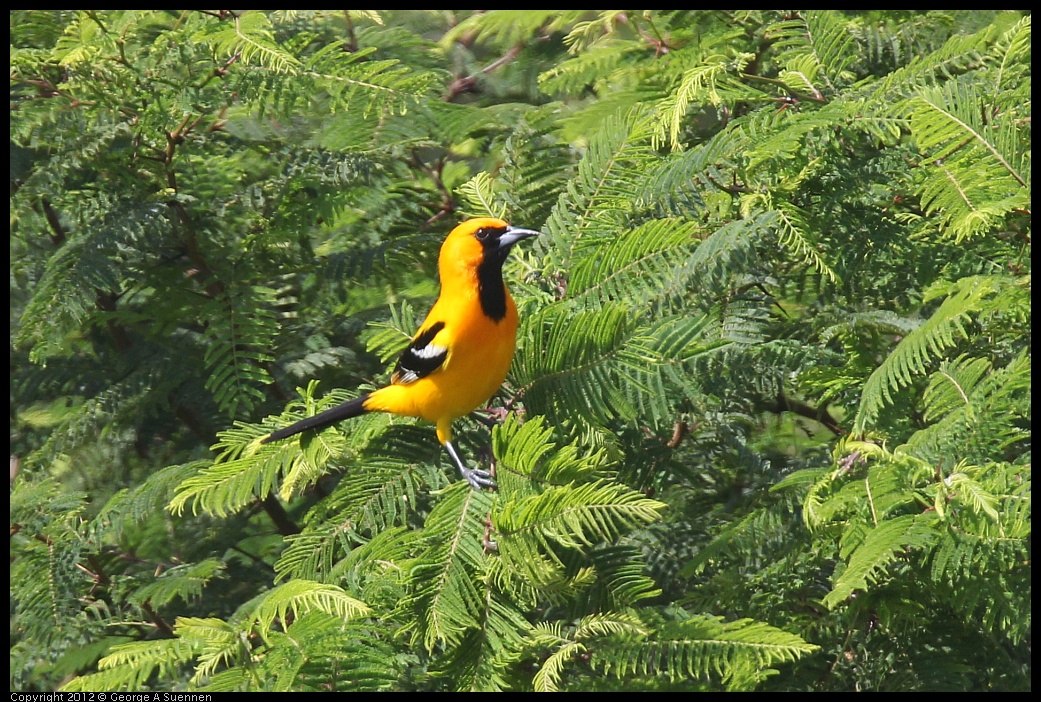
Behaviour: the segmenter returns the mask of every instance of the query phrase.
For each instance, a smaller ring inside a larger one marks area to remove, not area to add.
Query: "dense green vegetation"
[[[1021,690],[1030,689],[1030,223],[1031,15],[1013,11],[328,11],[21,11],[11,11],[11,690]],[[463,419],[456,436],[466,457],[495,466],[499,490],[477,493],[460,480],[426,423],[372,415],[281,443],[258,444],[269,431],[381,383],[435,296],[438,243],[461,218],[489,213],[545,234],[512,254],[505,271],[522,317],[514,369],[494,404],[496,427]]]

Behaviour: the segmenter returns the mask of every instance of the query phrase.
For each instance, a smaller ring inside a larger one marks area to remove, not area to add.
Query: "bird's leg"
[[[445,441],[444,446],[463,477],[471,486],[474,490],[479,490],[483,488],[494,489],[496,485],[490,472],[482,469],[474,468],[468,468],[462,460],[451,441]]]

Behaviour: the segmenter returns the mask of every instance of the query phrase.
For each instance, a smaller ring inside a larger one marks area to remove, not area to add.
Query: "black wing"
[[[408,384],[428,375],[439,368],[444,362],[448,354],[447,347],[432,344],[433,339],[445,326],[444,322],[439,321],[429,327],[416,336],[400,356],[394,371],[391,382],[395,384]]]

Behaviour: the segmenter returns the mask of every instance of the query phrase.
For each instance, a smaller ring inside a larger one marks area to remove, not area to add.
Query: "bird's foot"
[[[447,451],[460,472],[461,476],[476,490],[489,489],[494,489],[496,485],[491,471],[468,467],[459,455],[457,450],[451,441],[445,441],[444,445]]]
[[[460,472],[462,476],[471,486],[474,490],[489,489],[496,489],[496,484],[490,471],[474,468],[468,468],[460,466]]]

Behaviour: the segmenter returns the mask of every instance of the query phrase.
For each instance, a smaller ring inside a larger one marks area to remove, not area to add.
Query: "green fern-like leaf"
[[[260,388],[272,381],[264,365],[274,359],[268,351],[278,333],[278,326],[270,307],[275,295],[275,290],[259,286],[244,288],[232,284],[226,300],[216,302],[223,307],[223,314],[212,314],[212,323],[207,333],[210,342],[204,358],[208,372],[206,387],[213,392],[217,403],[231,416],[235,416],[242,410],[247,410],[264,397]]]
[[[203,650],[199,641],[179,638],[165,640],[132,642],[114,646],[111,653],[103,658],[98,665],[98,672],[76,677],[61,688],[65,692],[106,691],[122,690],[135,691],[146,689],[149,678],[156,673],[165,678],[187,664]]]
[[[589,86],[605,80],[615,70],[624,65],[628,58],[642,50],[642,46],[637,42],[626,43],[614,42],[606,45],[593,47],[564,60],[540,74],[538,78],[540,89],[549,95],[568,96],[577,96]]]
[[[526,40],[538,30],[550,32],[557,31],[573,22],[583,15],[586,11],[537,10],[494,10],[470,15],[445,34],[442,41],[446,46],[466,33],[471,32],[481,37],[481,41],[494,41],[506,46],[511,46]]]
[[[482,692],[509,691],[510,685],[506,673],[516,659],[516,651],[521,648],[524,636],[531,626],[509,597],[486,587],[481,609],[478,613],[479,627],[468,632],[446,661],[447,666],[459,673],[454,688],[459,691]]]
[[[740,677],[749,662],[761,669],[795,660],[818,649],[798,636],[760,622],[744,619],[727,622],[718,617],[696,616],[681,622],[667,624],[641,641],[626,641],[597,650],[590,663],[608,674],[624,677],[629,674],[652,676],[661,675],[671,679],[694,679],[717,674],[724,678]]]
[[[796,92],[819,95],[823,92],[817,85],[831,89],[851,78],[847,70],[857,60],[857,45],[848,20],[839,11],[808,11],[800,18],[783,21],[771,26],[769,32],[782,50],[779,61],[786,67],[780,78]]]
[[[914,376],[924,374],[927,362],[955,344],[956,336],[966,337],[965,325],[971,314],[982,309],[983,301],[995,292],[995,280],[985,277],[974,277],[959,281],[945,301],[940,306],[923,324],[905,336],[879,367],[870,376],[864,386],[862,398],[854,423],[854,432],[864,432],[883,404],[893,401],[893,390],[910,384]]]
[[[418,327],[413,306],[406,300],[396,307],[391,307],[391,317],[389,321],[373,323],[366,337],[366,344],[367,350],[378,355],[382,363],[387,363],[398,356],[407,347],[408,343]]]
[[[906,549],[921,549],[929,546],[935,539],[934,517],[918,515],[905,515],[885,520],[866,534],[863,540],[849,553],[843,555],[848,559],[845,567],[838,571],[833,580],[833,588],[824,598],[823,603],[832,608],[844,602],[858,589],[866,589],[869,583],[881,578],[887,565],[891,563]]]
[[[219,453],[214,462],[180,484],[168,508],[179,515],[190,503],[193,512],[203,511],[219,515],[227,515],[271,494],[279,477],[284,475],[283,496],[289,498],[293,491],[312,483],[325,473],[330,456],[339,456],[345,449],[344,437],[333,429],[257,450],[258,440],[269,432],[255,427],[239,424],[233,429],[220,433],[215,448]],[[313,399],[318,384],[312,383],[303,395],[305,404],[315,412],[347,400],[341,393],[333,392],[316,404]]]
[[[140,588],[131,594],[128,601],[138,605],[147,603],[155,607],[165,606],[176,598],[187,602],[200,596],[204,587],[212,580],[220,576],[224,570],[224,564],[216,559],[207,559],[196,563],[177,566],[165,571],[152,583]]]
[[[934,375],[923,396],[924,406],[924,418],[929,421],[959,409],[964,409],[968,420],[972,421],[975,413],[969,398],[979,381],[991,368],[988,359],[973,359],[962,356],[952,362],[944,362]]]
[[[695,247],[695,237],[700,231],[698,224],[676,220],[654,220],[623,234],[607,238],[603,246],[598,247],[596,255],[581,258],[576,263],[569,278],[568,295],[581,301],[585,297],[593,297],[600,304],[612,300],[631,300],[635,307],[641,307],[652,298],[667,299],[670,291],[680,291],[689,276],[689,266],[684,265]]]
[[[636,618],[625,613],[607,612],[587,616],[582,618],[565,632],[561,622],[544,623],[534,627],[530,635],[532,645],[538,648],[550,648],[552,652],[541,665],[533,680],[535,690],[539,692],[555,692],[560,690],[561,679],[566,667],[573,659],[586,653],[601,638],[628,634],[643,635],[648,633]]]
[[[996,37],[996,27],[989,26],[978,32],[970,34],[956,34],[947,39],[943,45],[933,51],[914,55],[908,63],[864,88],[868,96],[865,104],[890,113],[902,100],[910,97],[919,88],[935,85],[948,77],[962,74],[980,62],[984,53]]]
[[[295,77],[303,82],[328,91],[334,99],[333,104],[346,108],[353,105],[363,115],[381,114],[403,116],[411,110],[421,110],[420,99],[429,96],[440,87],[445,76],[435,71],[411,70],[396,59],[375,60],[370,55],[374,49],[365,49],[353,53],[345,52],[342,44],[333,43],[312,55]],[[288,102],[283,108],[291,107]]]
[[[168,507],[174,514],[181,514],[190,502],[194,514],[203,511],[219,516],[225,516],[271,494],[275,486],[277,478],[291,459],[288,448],[280,448],[277,453],[267,455],[259,460],[254,457],[223,461],[204,468],[198,474],[183,481],[178,487],[178,491]]]
[[[925,159],[925,179],[921,187],[921,197],[927,213],[940,212],[944,231],[959,241],[991,230],[1011,211],[1029,207],[1029,169],[1025,152],[1019,141],[1020,137],[1015,115],[995,114],[975,86],[952,81],[939,88],[925,90],[908,104],[912,132]]]
[[[1030,476],[1022,466],[990,465],[982,467],[960,466],[962,472],[952,475],[952,519],[956,521],[941,536],[932,552],[929,573],[932,580],[943,585],[951,606],[968,617],[979,620],[993,633],[1014,642],[1020,641],[1029,630],[1031,620],[1029,603],[1008,586],[1009,582],[1023,582],[1029,578],[1029,548]],[[967,504],[970,509],[957,509],[962,504]]]
[[[691,105],[703,105],[717,109],[725,105],[729,108],[736,102],[762,100],[770,97],[738,79],[748,64],[754,57],[750,54],[741,54],[734,58],[718,54],[705,57],[699,65],[687,70],[677,86],[670,95],[656,105],[661,117],[654,136],[654,142],[656,146],[666,142],[675,150],[681,146],[680,132]]]
[[[262,690],[281,692],[376,692],[393,690],[403,671],[405,658],[395,654],[395,650],[374,631],[359,624],[345,624],[341,618],[315,611],[307,613],[296,620],[283,632],[270,632],[271,646],[264,651],[259,664],[261,674],[256,678],[263,682]]]
[[[411,570],[408,579],[409,594],[398,606],[415,612],[413,619],[417,625],[411,636],[416,644],[429,650],[438,645],[459,645],[470,630],[479,626],[481,613],[484,609],[484,597],[478,585],[478,574],[483,571],[485,555],[482,548],[483,523],[491,505],[491,495],[470,489],[464,481],[454,484],[447,489],[424,523],[424,535],[428,545]]]
[[[1030,416],[1026,400],[1030,392],[1030,359],[1024,351],[1003,368],[993,370],[988,359],[974,359],[963,356],[952,362],[945,362],[933,376],[923,396],[925,416],[934,423],[910,436],[903,448],[923,459],[940,462],[944,456],[972,455],[977,448],[989,443],[1002,449],[1027,440],[1027,432],[1008,418]]]
[[[563,303],[545,308],[542,313],[526,318],[522,334],[529,339],[515,361],[516,381],[529,409],[548,416],[576,419],[597,423],[619,418],[628,420],[640,414],[649,422],[659,423],[671,417],[670,385],[686,382],[676,375],[683,364],[700,355],[711,353],[726,343],[721,337],[719,328],[707,317],[669,317],[656,324],[641,325],[635,321],[627,308],[618,304],[606,304],[599,308],[574,313],[572,305]]]
[[[997,73],[993,86],[996,91],[1000,91],[1003,87],[1010,86],[1015,87],[1025,85],[1029,86],[1030,81],[1022,72],[1022,65],[1030,63],[1032,16],[1025,16],[1005,32],[995,45],[994,52],[997,56]]]
[[[524,120],[507,139],[503,146],[503,165],[497,176],[497,194],[513,221],[533,226],[546,220],[566,183],[574,174],[575,167],[570,149],[555,139],[548,139],[544,131],[554,113],[547,109],[526,114]]]
[[[820,254],[817,247],[809,240],[807,235],[808,227],[805,222],[803,214],[795,207],[789,204],[783,204],[780,209],[778,215],[779,222],[778,235],[781,245],[791,250],[795,255],[829,279],[833,283],[839,283],[838,278],[833,269],[828,265]]]
[[[525,336],[533,335],[528,329],[537,333],[533,343],[524,346],[538,351],[524,354],[515,360],[518,378],[527,403],[540,414],[551,414],[556,406],[579,409],[596,417],[633,416],[630,402],[606,374],[607,362],[615,357],[634,333],[625,308],[618,304],[575,314],[564,305],[551,306],[537,316],[524,320]],[[558,398],[564,401],[558,405]]]
[[[651,159],[653,153],[650,148],[650,120],[635,109],[625,116],[615,116],[605,121],[592,141],[579,165],[577,174],[560,196],[546,223],[547,238],[539,243],[545,250],[550,271],[569,270],[580,248],[586,244],[585,234],[609,234],[618,231],[623,219],[632,209],[631,196],[641,182],[641,167]]]
[[[264,11],[248,10],[240,13],[231,13],[219,23],[207,24],[205,30],[197,33],[196,40],[203,43],[212,45],[217,52],[230,58],[234,56],[249,64],[255,60],[261,65],[282,72],[287,72],[300,66],[299,61],[275,42],[272,24]]]
[[[367,615],[370,611],[367,605],[350,596],[339,586],[298,579],[279,585],[251,602],[247,609],[239,613],[248,624],[250,629],[255,628],[262,637],[266,635],[275,620],[284,623],[309,611],[319,611],[338,618],[342,621],[348,621]]]
[[[40,363],[52,356],[64,353],[69,332],[98,314],[99,296],[120,291],[127,263],[127,252],[157,248],[170,228],[167,208],[157,203],[138,203],[101,197],[80,214],[77,229],[58,251],[49,258],[23,314],[17,336],[18,343],[31,345],[30,358]],[[104,150],[116,135],[109,128],[97,148]]]
[[[99,539],[106,533],[119,533],[130,523],[140,524],[161,513],[172,497],[179,484],[202,469],[209,462],[202,461],[183,464],[173,464],[153,473],[140,485],[133,489],[118,492],[108,501],[88,526],[91,533],[96,534]]]
[[[417,492],[422,477],[411,471],[402,471],[400,463],[367,460],[364,466],[352,471],[340,481],[334,493],[308,517],[309,524],[302,533],[290,538],[275,567],[280,579],[290,577],[326,580],[337,566],[338,555],[351,553],[353,548],[369,534],[385,534],[407,518],[411,512],[410,506],[417,503]]]
[[[175,624],[175,633],[180,640],[193,643],[198,655],[193,682],[197,684],[224,666],[233,666],[244,661],[250,652],[249,645],[241,633],[233,624],[214,617],[179,617]]]
[[[578,444],[556,446],[541,417],[522,424],[510,419],[493,433],[502,498],[492,513],[499,568],[493,572],[505,591],[530,590],[536,601],[579,591],[590,610],[627,605],[654,595],[658,590],[645,573],[641,554],[632,547],[618,543],[622,536],[656,520],[662,504],[645,498],[621,484],[596,478],[603,471],[606,457],[603,451],[583,456]]]
[[[523,534],[547,544],[555,543],[571,547],[582,547],[605,541],[610,542],[636,526],[650,523],[658,519],[664,504],[647,498],[621,485],[597,481],[579,486],[547,488],[543,493],[515,501],[503,506],[496,516],[496,527],[504,543]]]
[[[632,543],[631,537],[624,537],[614,544],[600,545],[588,551],[588,562],[588,567],[595,579],[587,588],[583,588],[576,600],[584,606],[586,611],[603,611],[637,606],[661,595],[662,589],[650,572],[649,563],[650,558],[646,552]],[[633,530],[632,535],[643,539],[646,532],[644,528]],[[569,568],[575,569],[572,563]]]

